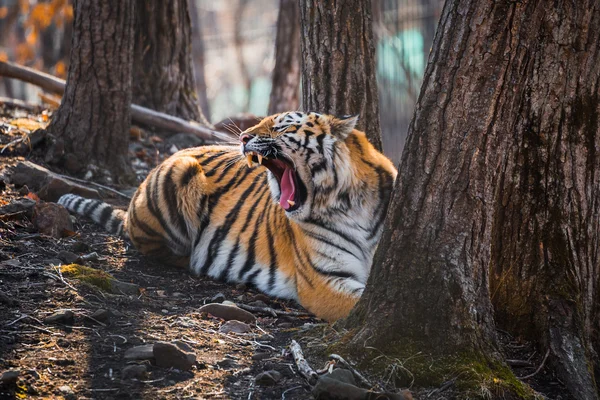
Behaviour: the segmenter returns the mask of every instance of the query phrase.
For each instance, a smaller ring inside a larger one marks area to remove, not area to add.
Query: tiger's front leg
[[[302,306],[319,317],[331,322],[347,316],[358,301],[364,289],[364,284],[349,278],[335,278],[328,280],[314,276],[310,277],[305,274],[297,274],[297,280],[298,300]]]

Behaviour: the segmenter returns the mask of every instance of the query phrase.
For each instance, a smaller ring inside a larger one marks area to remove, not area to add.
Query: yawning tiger
[[[188,266],[194,273],[232,282],[245,282],[272,296],[294,299],[317,316],[330,321],[346,316],[362,294],[380,235],[395,177],[397,172],[392,163],[369,143],[364,133],[355,129],[356,117],[341,118],[315,113],[287,112],[267,117],[257,125],[241,133],[239,146],[206,146],[179,151],[153,170],[137,190],[126,213],[99,201],[66,194],[58,202],[74,212],[91,218],[115,235],[125,232],[140,252],[160,258],[165,262]]]

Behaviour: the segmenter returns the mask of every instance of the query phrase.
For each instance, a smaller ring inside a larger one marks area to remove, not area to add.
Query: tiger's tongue
[[[286,210],[291,207],[287,200],[294,201],[295,191],[295,184],[293,174],[291,168],[286,168],[282,176],[280,184],[281,191],[280,202],[280,206]]]

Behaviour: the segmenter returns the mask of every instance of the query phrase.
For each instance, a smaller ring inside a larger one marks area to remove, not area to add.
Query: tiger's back
[[[170,157],[148,175],[132,199],[125,221],[126,232],[138,250],[169,263],[189,267],[195,273],[226,281],[247,283],[272,296],[295,299],[318,316],[332,321],[348,314],[361,294],[367,279],[396,172],[391,162],[369,144],[364,134],[355,130],[351,120],[347,128],[341,120],[340,137],[335,137],[333,117],[318,114],[284,113],[266,119],[243,134],[241,147],[211,146],[183,150]]]

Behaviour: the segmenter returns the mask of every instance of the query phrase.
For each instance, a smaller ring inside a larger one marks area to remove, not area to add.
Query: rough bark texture
[[[360,114],[358,129],[364,130],[373,145],[382,150],[376,77],[370,0],[351,0],[329,1],[305,0],[300,2],[301,19],[302,67],[302,105],[304,110],[329,113],[339,116]]]
[[[275,57],[276,63],[273,71],[272,84],[268,114],[271,114],[298,109],[299,105],[300,63],[300,16],[298,0],[280,0],[280,7],[277,26],[277,32],[275,48]]]
[[[97,0],[75,0],[74,5],[74,15],[72,43],[66,89],[60,106],[47,129],[56,139],[47,156],[47,161],[64,163],[65,168],[72,173],[78,173],[86,169],[92,172],[95,179],[111,179],[115,181],[128,182],[132,180],[133,176],[127,159],[130,118],[134,14],[133,0],[126,0],[119,2],[104,2]]]
[[[191,56],[191,26],[187,0],[171,0],[167,1],[157,0],[136,0],[136,17],[133,82],[133,101],[137,104],[165,113],[187,119],[196,120],[200,119],[198,111],[196,89]]]
[[[373,344],[383,351],[392,347],[390,343],[419,343],[421,349],[438,354],[481,348],[483,343],[494,339],[491,296],[499,326],[537,341],[543,352],[550,347],[553,364],[576,399],[598,399],[593,373],[598,373],[599,291],[600,207],[599,148],[600,18],[599,5],[592,0],[577,2],[447,0],[440,22],[404,152],[384,231],[365,293],[346,324],[358,328],[353,345]]]

